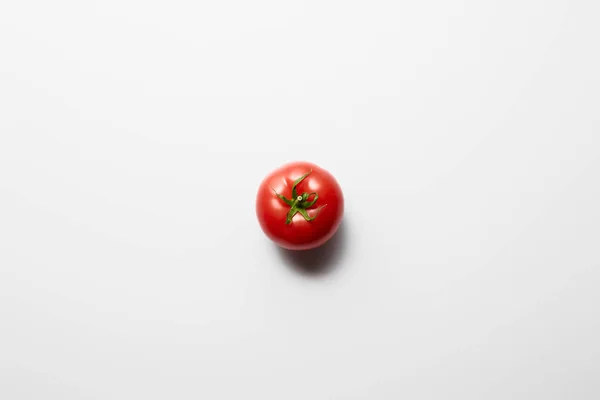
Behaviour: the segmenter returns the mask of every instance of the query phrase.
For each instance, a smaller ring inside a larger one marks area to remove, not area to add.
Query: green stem
[[[299,195],[297,191],[297,186],[308,176],[312,173],[312,169],[309,172],[303,175],[294,181],[292,188],[292,198],[289,199],[278,193],[272,188],[273,192],[287,205],[291,208],[290,209],[286,217],[286,224],[291,224],[294,216],[299,213],[303,216],[306,221],[312,221],[317,217],[320,211],[325,205],[321,206],[316,209],[317,211],[313,217],[309,216],[307,209],[316,204],[319,196],[316,192],[309,193],[305,192]],[[312,196],[315,196],[310,200],[308,199]]]

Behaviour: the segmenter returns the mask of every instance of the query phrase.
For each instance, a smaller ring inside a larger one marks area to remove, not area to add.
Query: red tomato
[[[269,174],[260,185],[257,196],[256,205],[256,211],[259,222],[266,235],[278,245],[284,248],[292,250],[304,250],[314,248],[323,244],[332,237],[339,227],[343,215],[344,201],[341,189],[335,178],[327,171],[314,164],[306,162],[293,162],[282,166]]]

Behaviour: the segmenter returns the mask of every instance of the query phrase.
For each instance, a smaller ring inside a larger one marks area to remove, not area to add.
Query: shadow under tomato
[[[278,248],[282,258],[288,267],[301,274],[309,276],[323,276],[329,274],[340,266],[344,254],[347,250],[347,224],[343,221],[337,231],[331,239],[321,246],[314,249],[297,251]]]

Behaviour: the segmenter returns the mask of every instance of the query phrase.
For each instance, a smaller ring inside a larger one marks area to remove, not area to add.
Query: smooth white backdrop
[[[4,400],[258,399],[265,400],[384,399],[567,399],[600,399],[600,2],[588,0],[426,1],[273,1],[7,0],[0,2],[0,398]],[[311,160],[332,171],[343,187],[347,203],[344,229],[332,244],[316,254],[294,257],[273,247],[262,234],[254,216],[254,195],[262,176],[280,164],[295,159]]]

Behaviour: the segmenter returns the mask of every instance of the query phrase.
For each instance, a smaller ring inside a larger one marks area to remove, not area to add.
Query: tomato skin
[[[292,250],[305,250],[315,248],[327,242],[336,232],[341,222],[344,209],[344,201],[341,189],[337,181],[329,172],[314,164],[307,162],[298,161],[286,164],[275,170],[265,177],[259,187],[256,202],[256,213],[261,227],[265,234],[280,247]],[[319,195],[316,203],[307,209],[308,215],[315,220],[308,221],[299,213],[294,215],[290,224],[286,224],[286,219],[291,207],[276,195],[278,193],[291,200],[292,196],[292,187],[295,180],[310,172],[296,187],[298,194],[315,192]]]

